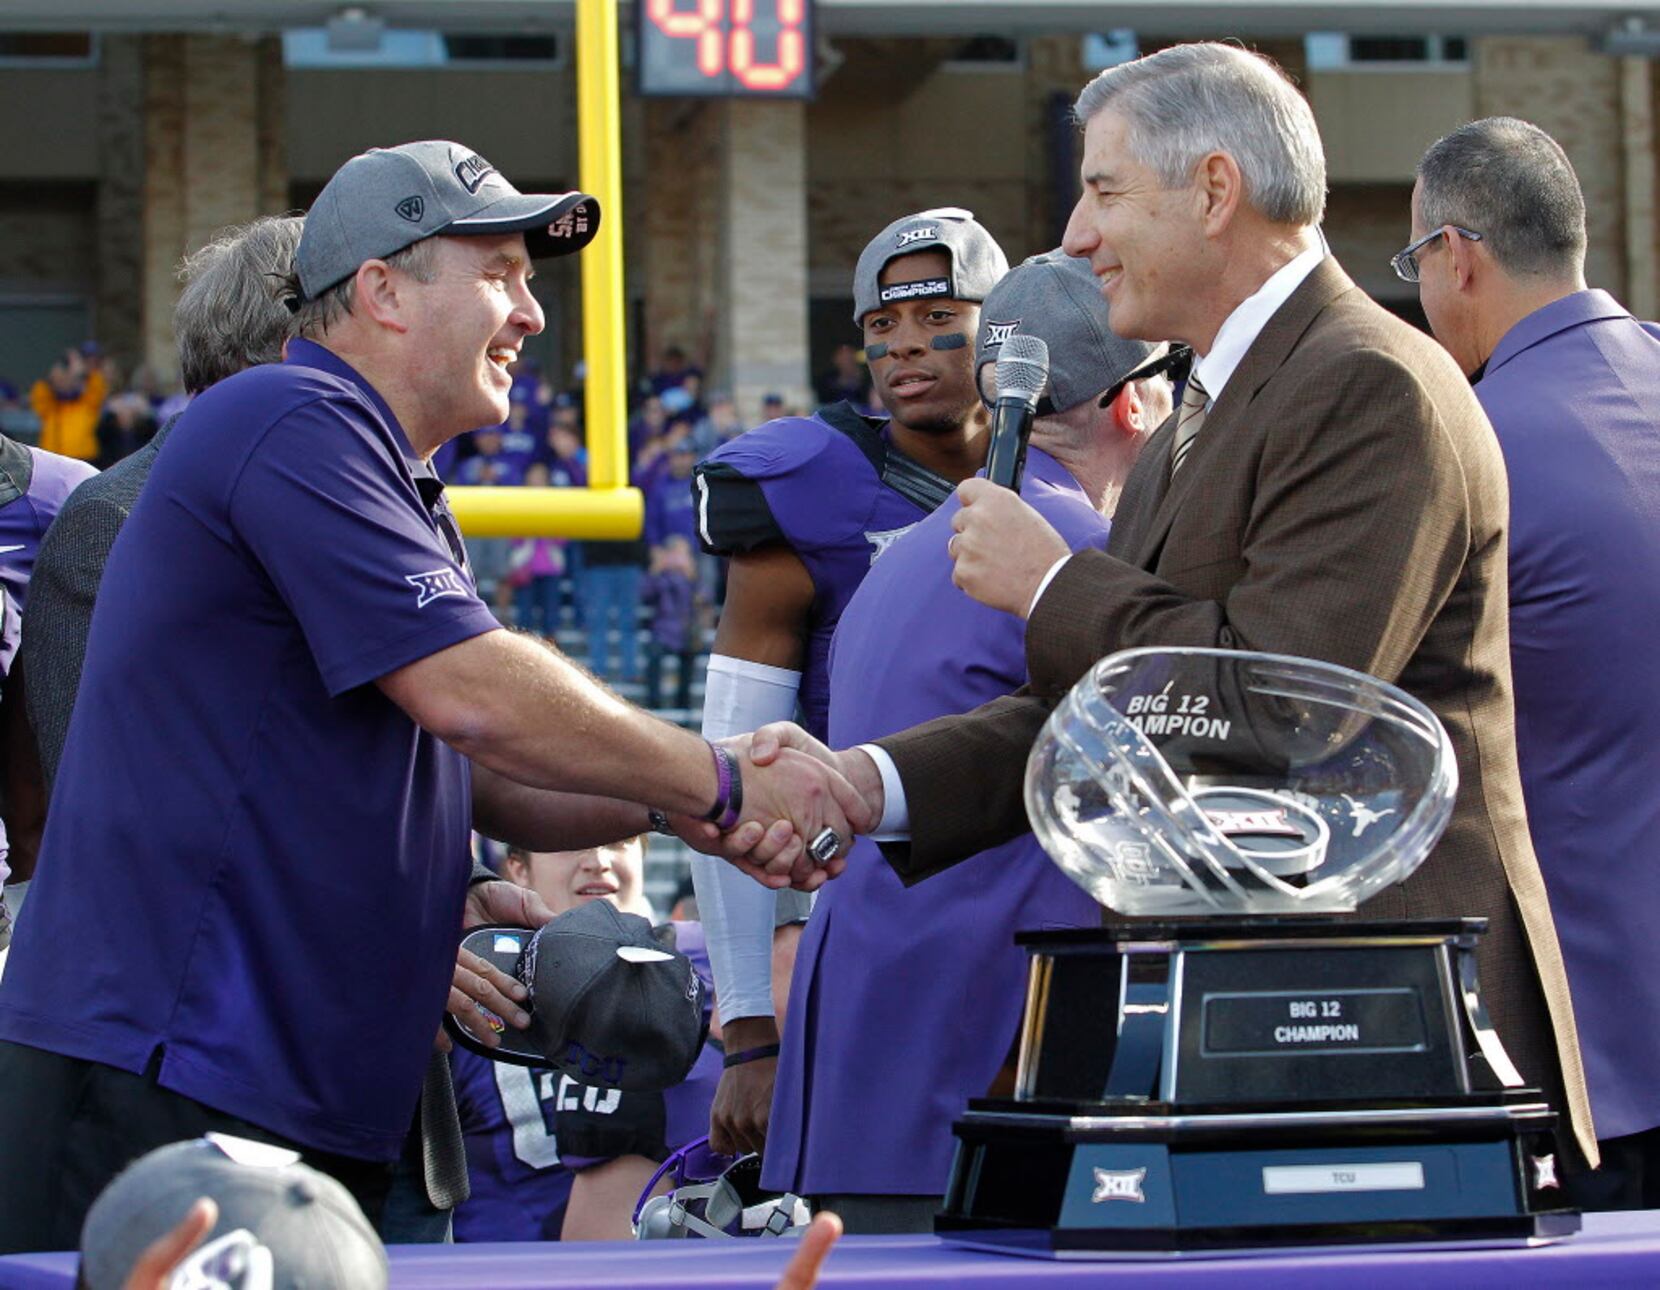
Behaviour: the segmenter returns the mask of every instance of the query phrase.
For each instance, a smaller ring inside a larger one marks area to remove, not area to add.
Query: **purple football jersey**
[[[450,1056],[469,1169],[471,1197],[454,1212],[454,1232],[457,1242],[558,1240],[577,1172],[630,1153],[661,1162],[675,1149],[708,1132],[710,1107],[721,1070],[721,1052],[706,1043],[687,1079],[663,1093],[629,1092],[584,1084],[558,1072],[494,1062],[458,1047]],[[707,986],[712,980],[699,923],[673,923],[676,948],[689,957]]]
[[[745,433],[722,445],[697,467],[694,479],[700,540],[709,552],[727,556],[782,543],[802,558],[816,589],[798,694],[806,728],[822,740],[829,724],[829,644],[846,606],[875,561],[891,543],[951,495],[953,484],[902,456],[889,442],[885,421],[866,418],[845,403],[824,407],[810,417],[780,418]]]
[[[768,1188],[803,1193],[934,1194],[945,1188],[953,1146],[950,1125],[970,1097],[985,1095],[1016,1034],[1024,1000],[1025,956],[1013,943],[1016,930],[1098,924],[1099,906],[1056,867],[1029,833],[906,888],[869,839],[858,839],[842,876],[822,889],[797,955],[768,1135],[764,1180]],[[1011,693],[1026,681],[1023,622],[980,604],[953,585],[947,547],[958,502],[953,498],[895,543],[851,599],[835,637],[831,661],[830,745],[847,747]],[[1048,453],[1030,449],[1021,493],[1075,548],[1104,545],[1108,527],[1070,476]]]
[[[0,487],[12,496],[0,505],[0,593],[5,596],[4,616],[0,623],[0,680],[9,674],[20,637],[20,619],[26,602],[29,580],[46,530],[74,487],[97,472],[86,462],[0,439]],[[0,822],[0,885],[10,873],[5,863],[9,850],[3,822]]]
[[[97,472],[86,462],[8,442],[4,456],[6,464],[22,469],[3,472],[14,485],[12,499],[0,505],[0,583],[20,612],[25,608],[28,583],[44,532],[72,490]],[[27,475],[27,488],[22,487],[25,481],[17,475]]]

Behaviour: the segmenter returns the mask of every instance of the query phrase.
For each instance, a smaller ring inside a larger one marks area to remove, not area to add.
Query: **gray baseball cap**
[[[620,912],[606,900],[596,900],[562,913],[539,930],[518,960],[517,975],[530,991],[526,1006],[532,1020],[524,1035],[551,1065],[583,1083],[617,1087],[626,1091],[666,1089],[686,1079],[708,1036],[708,989],[687,956],[677,951],[672,933],[656,933],[646,918]]]
[[[1056,411],[1068,411],[1123,381],[1164,351],[1160,345],[1122,338],[1110,331],[1108,304],[1086,260],[1056,249],[1029,258],[1008,272],[984,299],[976,343],[975,370],[997,359],[1002,344],[1017,333],[1036,337],[1046,342],[1049,352],[1048,398]]]
[[[998,243],[967,209],[956,207],[940,207],[904,217],[890,224],[867,245],[858,259],[854,277],[854,324],[859,325],[866,314],[894,300],[937,297],[980,302],[1008,269],[1007,258]],[[946,252],[951,268],[949,278],[892,286],[883,291],[878,280],[887,263],[906,254],[937,249]]]
[[[176,1226],[201,1196],[214,1199],[220,1212],[214,1228],[185,1262],[205,1274],[192,1284],[245,1284],[231,1270],[269,1267],[272,1290],[379,1290],[389,1284],[386,1250],[350,1193],[338,1182],[301,1163],[298,1152],[226,1135],[210,1135],[161,1147],[140,1158],[117,1176],[92,1204],[81,1232],[81,1276],[90,1290],[120,1290],[143,1250]],[[206,1274],[212,1268],[222,1273],[216,1281]]]
[[[600,224],[599,204],[585,193],[523,195],[486,160],[461,143],[429,139],[365,152],[350,159],[332,175],[308,213],[295,261],[303,297],[309,300],[355,273],[363,262],[390,255],[434,235],[489,235],[523,231],[533,260],[578,252],[594,238]]]

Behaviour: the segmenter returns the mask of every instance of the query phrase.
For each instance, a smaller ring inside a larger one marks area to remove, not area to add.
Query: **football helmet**
[[[760,1187],[761,1156],[753,1154],[730,1156],[711,1151],[707,1136],[692,1141],[669,1156],[648,1181],[633,1212],[633,1227],[637,1239],[760,1237],[798,1236],[811,1222],[811,1213],[804,1199],[792,1193],[768,1193]],[[665,1175],[673,1179],[672,1190],[659,1196],[652,1193]]]

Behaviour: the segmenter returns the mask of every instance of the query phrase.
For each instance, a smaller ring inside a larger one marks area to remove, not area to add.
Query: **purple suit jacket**
[[[1660,746],[1660,669],[1653,660],[1660,629],[1660,340],[1602,290],[1573,293],[1525,317],[1502,338],[1475,390],[1501,441],[1510,485],[1510,637],[1520,765],[1529,823],[1566,961],[1598,1136],[1611,1139],[1660,1125],[1660,903],[1660,795],[1654,784],[1655,749]]]

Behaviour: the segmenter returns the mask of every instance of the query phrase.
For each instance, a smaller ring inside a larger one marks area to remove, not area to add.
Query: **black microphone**
[[[1049,354],[1047,345],[1041,338],[1017,333],[1002,344],[995,366],[997,397],[993,406],[991,435],[986,467],[988,480],[1018,492],[1024,467],[1027,447],[1038,403],[1047,385],[1049,373]]]

